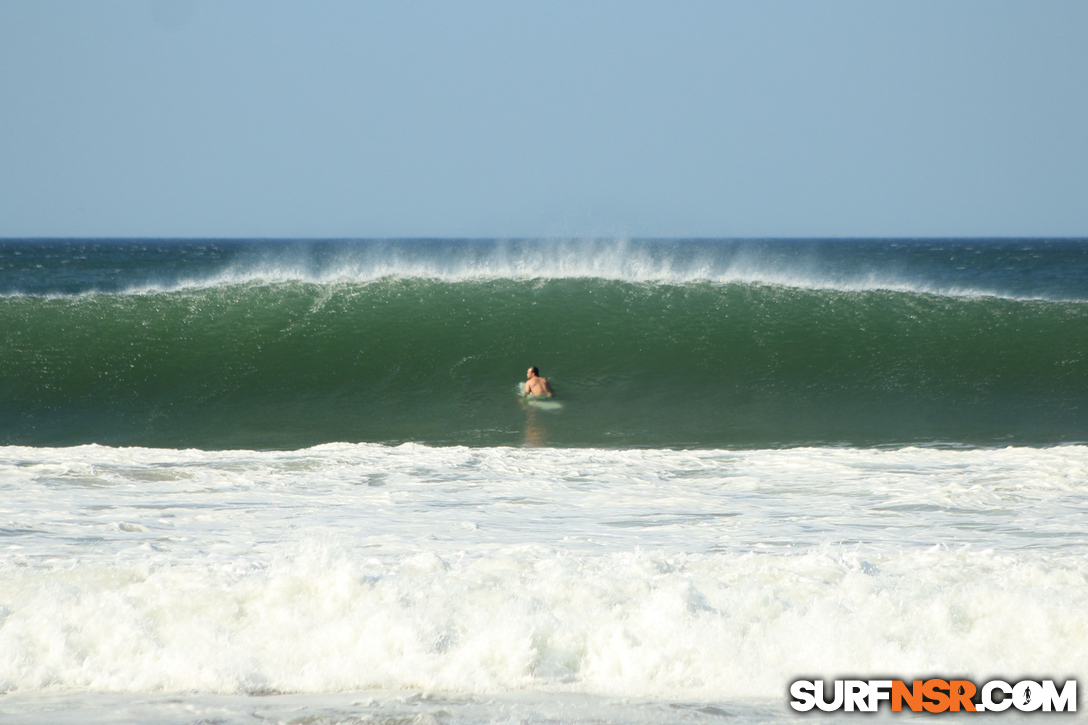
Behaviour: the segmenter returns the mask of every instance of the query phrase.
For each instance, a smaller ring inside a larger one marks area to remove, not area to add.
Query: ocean
[[[1088,659],[1088,240],[450,240],[363,241],[201,240],[3,240],[0,254],[0,721],[16,723],[781,723],[807,719],[789,708],[789,684],[797,679],[964,677],[970,681],[1085,678]],[[531,364],[552,382],[556,406],[527,405],[517,392]],[[930,719],[884,708],[880,720]]]

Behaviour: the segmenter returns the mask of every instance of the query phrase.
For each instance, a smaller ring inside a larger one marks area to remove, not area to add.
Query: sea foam
[[[311,693],[368,689],[419,689],[464,692],[548,691],[665,698],[776,698],[797,676],[958,674],[977,679],[1038,674],[1081,677],[1088,671],[1088,603],[1084,491],[1088,449],[901,450],[663,451],[480,449],[337,444],[290,452],[4,448],[2,460],[5,547],[0,564],[0,687],[11,693],[60,688],[102,692]]]

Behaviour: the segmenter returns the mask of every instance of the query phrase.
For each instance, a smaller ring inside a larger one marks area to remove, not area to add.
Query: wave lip
[[[233,285],[302,282],[326,285],[361,284],[392,278],[435,280],[439,281],[593,279],[655,284],[755,284],[848,291],[891,290],[950,296],[988,296],[1047,300],[1088,299],[1088,242],[1032,240],[1019,241],[717,240],[550,239],[546,240],[379,240],[357,241],[113,243],[0,244],[0,261],[11,260],[0,276],[0,294],[66,295],[93,292],[133,294]]]
[[[236,263],[210,277],[179,280],[174,287],[129,288],[128,292],[163,291],[241,284],[311,283],[324,285],[361,284],[390,279],[417,279],[454,283],[463,281],[592,279],[647,284],[679,285],[692,283],[764,285],[813,290],[859,291],[896,291],[954,297],[997,297],[1021,300],[1071,299],[1054,291],[1003,289],[991,280],[935,279],[895,264],[852,264],[840,256],[828,259],[817,248],[788,243],[674,242],[619,239],[591,239],[587,240],[527,240],[445,243],[371,242],[325,255],[269,254]]]

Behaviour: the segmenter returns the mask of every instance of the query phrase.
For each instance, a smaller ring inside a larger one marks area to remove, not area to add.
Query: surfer
[[[524,387],[524,397],[546,398],[553,396],[553,389],[547,380],[539,375],[539,371],[537,367],[533,366],[527,370],[527,380]]]

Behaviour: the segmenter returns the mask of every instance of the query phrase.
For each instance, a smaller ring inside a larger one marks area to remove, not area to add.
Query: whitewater
[[[552,694],[606,697],[610,720],[638,719],[651,702],[748,707],[758,719],[785,717],[784,686],[800,673],[970,673],[975,679],[1036,673],[1080,677],[1088,660],[1087,449],[902,450],[660,451],[514,449],[333,444],[294,452],[216,452],[105,448],[6,449],[1,474],[4,493],[0,685],[9,693],[0,708],[66,708],[63,693],[179,693],[193,710],[231,708],[241,722],[250,697],[290,692],[315,708],[327,692],[379,692],[366,706],[340,703],[343,718],[361,717],[375,707],[393,717],[415,710],[388,691],[507,697],[518,692],[521,708]],[[156,718],[176,699],[161,700]]]
[[[1088,338],[1088,242],[1073,240],[798,242],[272,242],[29,240],[0,245],[0,719],[14,723],[627,723],[796,722],[787,693],[794,680],[855,677],[1082,680],[1088,671]],[[511,389],[528,364],[538,364],[560,391],[560,410],[523,408]],[[517,323],[535,310],[547,313],[540,334]],[[885,711],[877,719],[919,719]]]

